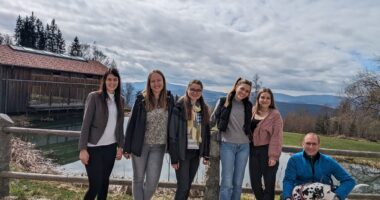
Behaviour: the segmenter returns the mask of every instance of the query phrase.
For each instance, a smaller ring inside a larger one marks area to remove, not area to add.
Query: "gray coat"
[[[86,100],[83,120],[79,142],[79,150],[86,149],[88,144],[86,143],[97,144],[103,134],[107,124],[108,116],[108,108],[107,104],[105,104],[101,93],[97,92],[91,92],[88,96]],[[123,131],[124,115],[118,116],[116,124],[115,135],[118,147],[123,147],[124,137]],[[124,100],[121,96],[121,103],[123,108]]]

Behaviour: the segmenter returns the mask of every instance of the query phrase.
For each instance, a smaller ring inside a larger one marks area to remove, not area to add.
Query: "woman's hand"
[[[123,154],[122,150],[123,152],[123,149],[118,147],[117,150],[116,158],[114,159],[119,160],[121,160]]]
[[[204,158],[203,159],[203,164],[205,165],[209,165],[209,160],[208,160]]]
[[[124,156],[126,159],[130,159],[130,154],[126,152],[125,151]]]
[[[80,151],[79,158],[84,165],[87,165],[89,160],[89,155],[87,149],[83,149]]]
[[[174,163],[176,164],[171,164],[172,167],[176,170],[180,169],[179,168],[179,163]]]
[[[272,167],[276,165],[277,161],[272,159],[269,159],[268,164],[268,166]]]

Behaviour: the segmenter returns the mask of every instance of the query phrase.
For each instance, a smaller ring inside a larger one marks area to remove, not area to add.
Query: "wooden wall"
[[[96,76],[83,74],[64,72],[45,70],[8,66],[0,65],[0,90],[0,112],[5,113],[25,113],[30,106],[41,105],[45,105],[53,107],[83,104],[88,93],[98,89],[101,76]]]

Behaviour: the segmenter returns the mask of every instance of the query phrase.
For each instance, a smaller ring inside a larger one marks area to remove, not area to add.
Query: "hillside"
[[[338,105],[340,101],[340,97],[329,95],[315,95],[293,96],[279,93],[275,93],[276,104],[282,115],[282,116],[286,116],[287,113],[297,111],[305,111],[315,116],[316,115],[323,111],[331,111]],[[204,90],[203,93],[205,99],[210,106],[214,107],[218,98],[226,95],[226,93],[208,90]],[[186,86],[168,83],[167,87],[172,93],[174,95],[182,96],[185,92]],[[135,93],[144,89],[146,82],[134,82],[132,84],[134,88]]]

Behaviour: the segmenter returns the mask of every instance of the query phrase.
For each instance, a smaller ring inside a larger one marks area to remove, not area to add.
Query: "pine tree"
[[[55,24],[55,20],[54,18],[49,26],[47,23],[46,30],[46,50],[51,52],[56,53],[58,52],[57,47],[57,40],[56,42],[57,34],[57,25]]]
[[[65,53],[66,49],[65,48],[65,40],[63,39],[62,32],[61,33],[60,29],[58,29],[57,34],[56,40],[57,48],[57,53],[61,54]]]
[[[70,47],[70,55],[73,56],[80,56],[80,57],[82,56],[81,45],[79,42],[79,40],[77,36],[76,36]]]
[[[42,20],[37,19],[36,24],[36,33],[37,37],[36,44],[36,48],[40,50],[45,50],[46,42],[46,34],[45,34],[43,25],[41,21]]]
[[[32,12],[32,16],[29,18],[28,31],[27,29],[28,35],[28,47],[37,49],[37,39],[36,22],[36,17],[34,16],[34,12]]]
[[[23,21],[20,15],[19,15],[16,21],[15,33],[14,35],[16,44],[19,45],[20,45],[21,41],[21,34],[23,23]]]

